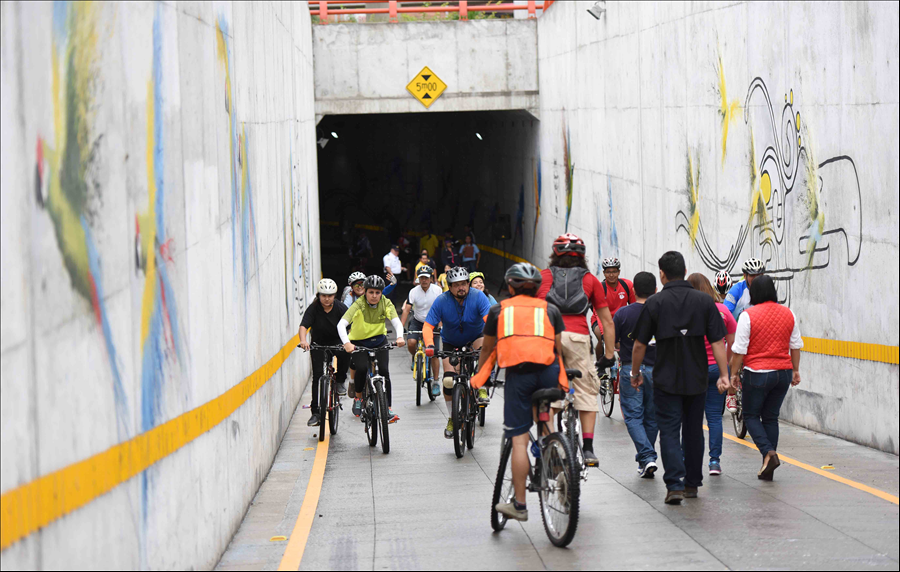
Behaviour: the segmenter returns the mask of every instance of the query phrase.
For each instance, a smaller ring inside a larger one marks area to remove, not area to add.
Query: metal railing
[[[469,12],[512,12],[516,10],[527,10],[528,18],[536,18],[537,10],[546,11],[556,0],[546,0],[541,3],[531,0],[524,4],[504,3],[471,4],[465,0],[461,0],[457,2],[445,2],[440,5],[425,5],[430,3],[419,0],[404,2],[416,6],[402,6],[403,2],[399,0],[371,0],[364,2],[349,2],[345,0],[322,0],[318,1],[310,1],[310,14],[319,18],[319,24],[327,24],[330,17],[342,15],[387,14],[391,23],[399,22],[399,14],[458,13],[460,20],[469,20]],[[373,8],[365,7],[372,4],[387,4],[386,8]],[[364,6],[360,8],[346,7],[348,6]]]

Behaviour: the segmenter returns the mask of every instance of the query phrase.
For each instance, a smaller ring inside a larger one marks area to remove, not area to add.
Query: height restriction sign
[[[407,90],[427,108],[443,93],[447,86],[443,81],[439,78],[426,66],[410,82],[407,86]]]

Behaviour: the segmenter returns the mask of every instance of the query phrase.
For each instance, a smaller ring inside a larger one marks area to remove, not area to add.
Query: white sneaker
[[[523,522],[528,520],[528,513],[527,509],[523,510],[517,510],[515,506],[512,502],[507,503],[499,503],[495,506],[495,510],[509,518]]]
[[[728,411],[733,414],[737,414],[738,412],[737,402],[736,395],[728,395],[726,398],[726,402],[725,406]]]
[[[641,467],[639,467],[638,471],[641,478],[653,478],[655,473],[658,468],[657,464],[653,461],[649,461]]]

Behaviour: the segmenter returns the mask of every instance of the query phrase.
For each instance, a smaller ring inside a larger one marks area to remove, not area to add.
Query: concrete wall
[[[2,406],[2,464],[0,488],[4,492],[118,444],[217,397],[263,365],[292,338],[319,274],[311,23],[306,3],[57,4],[13,2],[2,5],[2,320]],[[294,354],[263,388],[220,425],[113,490],[2,552],[2,568],[208,568],[215,565],[267,470],[308,377],[307,364]]]
[[[628,278],[641,270],[655,271],[657,258],[669,248],[684,252],[690,270],[710,275],[723,268],[738,276],[742,261],[751,255],[763,258],[778,283],[780,297],[798,314],[803,336],[898,346],[898,142],[898,3],[628,3],[608,1],[606,15],[595,21],[578,2],[557,2],[538,21],[541,122],[539,159],[543,168],[541,216],[537,228],[537,262],[549,255],[550,240],[567,227],[587,239],[590,268],[596,270],[602,256],[618,255]],[[803,353],[803,384],[790,392],[782,412],[785,420],[897,454],[900,395],[897,365]],[[534,223],[534,209],[526,214],[526,233]]]
[[[525,109],[537,114],[538,94],[536,20],[499,19],[495,20],[428,22],[411,22],[399,24],[331,24],[313,26],[316,114],[321,115]],[[406,90],[406,85],[427,65],[448,87],[428,110]]]

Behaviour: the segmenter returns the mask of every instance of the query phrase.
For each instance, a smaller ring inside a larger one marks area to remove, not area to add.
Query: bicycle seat
[[[539,390],[532,394],[532,405],[538,405],[544,402],[550,402],[559,401],[565,399],[566,394],[563,390],[556,388],[549,389],[545,389]]]
[[[576,369],[571,369],[567,368],[566,370],[566,374],[569,380],[571,380],[574,378],[580,378],[582,377],[582,373],[580,370]]]

